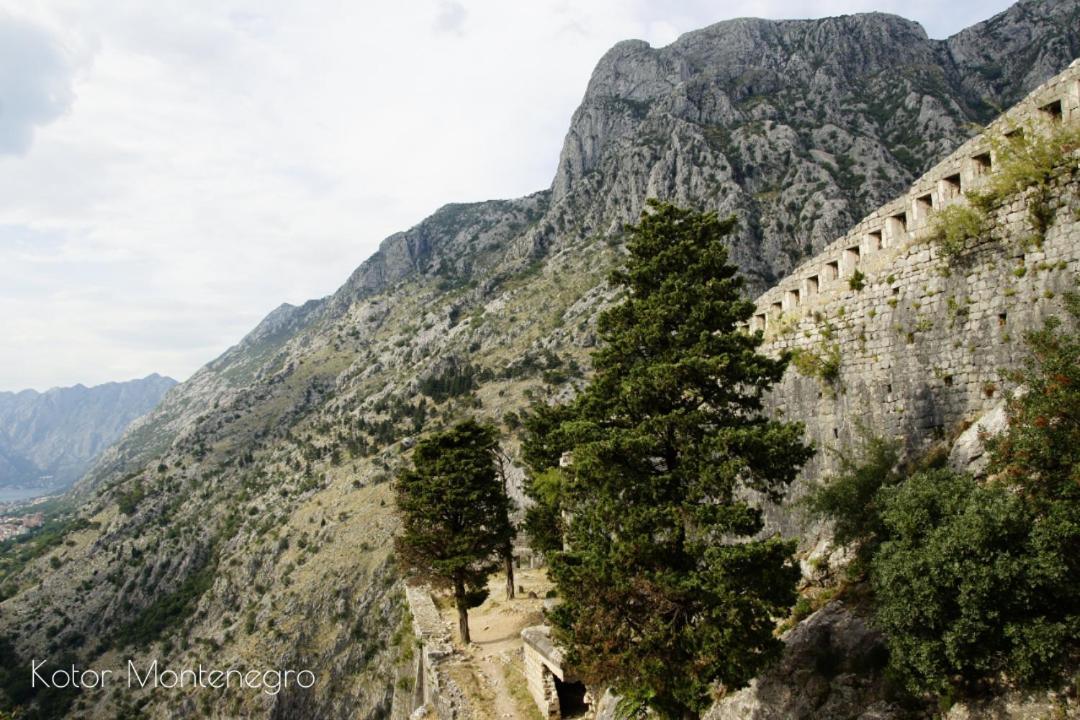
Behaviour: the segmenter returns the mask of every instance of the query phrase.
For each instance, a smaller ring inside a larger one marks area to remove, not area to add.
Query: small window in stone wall
[[[853,268],[858,265],[860,258],[860,249],[857,244],[846,249],[844,258],[847,266]]]
[[[979,174],[983,174],[991,172],[993,167],[991,153],[985,152],[972,157],[976,170]]]
[[[927,194],[917,197],[915,203],[920,215],[924,217],[931,211],[933,210],[933,199],[932,194],[928,193]]]
[[[829,261],[824,266],[824,277],[826,281],[835,280],[839,278],[839,261]]]
[[[901,230],[906,232],[907,228],[907,212],[901,212],[892,216],[891,215],[892,219],[898,222]]]
[[[778,301],[771,304],[771,310],[774,317],[779,317],[782,312],[783,308],[782,302]]]
[[[1007,322],[1007,312],[1002,312],[998,314],[998,321],[999,327],[1004,327]]]
[[[941,181],[938,185],[938,189],[941,194],[941,201],[946,202],[960,196],[963,191],[960,182],[960,173],[957,173],[941,179]]]
[[[1062,101],[1059,99],[1040,107],[1040,111],[1050,118],[1051,120],[1060,121],[1063,115]]]
[[[867,242],[868,250],[872,252],[882,249],[882,233],[879,229],[875,231],[872,231],[867,234]]]
[[[800,303],[800,293],[798,289],[792,289],[787,291],[786,296],[788,307],[793,308],[798,307]]]
[[[818,275],[807,277],[806,282],[807,297],[811,297],[815,295],[819,292],[819,286]]]

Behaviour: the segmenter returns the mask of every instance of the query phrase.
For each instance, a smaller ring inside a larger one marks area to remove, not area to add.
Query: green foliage
[[[652,201],[638,226],[629,228],[627,269],[612,274],[613,283],[628,290],[627,300],[601,314],[597,326],[603,345],[594,355],[595,377],[572,404],[544,410],[526,439],[525,451],[538,497],[554,489],[565,514],[566,550],[550,553],[550,573],[563,601],[552,616],[555,633],[588,683],[610,686],[633,702],[644,703],[664,717],[684,718],[700,712],[710,703],[714,682],[733,688],[745,684],[782,649],[773,624],[793,604],[798,570],[791,560],[794,545],[776,538],[752,538],[763,527],[761,512],[747,503],[741,491],[748,488],[778,499],[812,451],[801,442],[802,426],[771,421],[762,416],[761,394],[782,376],[787,361],[758,355],[759,337],[739,330],[755,309],[741,294],[742,280],[729,262],[724,242],[735,223]],[[572,460],[559,482],[536,481],[569,450]]]
[[[161,594],[130,623],[120,628],[113,637],[113,645],[122,648],[130,646],[145,647],[165,634],[179,629],[180,625],[193,613],[200,599],[212,585],[216,575],[218,562],[216,544],[212,543],[210,547],[197,558],[193,569],[174,591]]]
[[[861,571],[886,534],[879,504],[879,494],[882,488],[896,486],[903,478],[897,471],[899,459],[899,447],[897,443],[865,434],[855,456],[836,450],[840,470],[832,477],[809,493],[803,502],[812,516],[833,521],[833,537],[838,544],[855,547],[859,563],[853,570]]]
[[[510,502],[497,466],[498,434],[495,427],[467,420],[443,432],[430,435],[417,443],[413,457],[413,468],[403,470],[396,479],[395,492],[403,530],[395,540],[397,556],[403,567],[412,574],[437,586],[453,589],[459,615],[463,640],[468,643],[467,610],[482,603],[486,595],[486,577],[498,567],[497,557],[511,540],[514,532],[509,520]]]
[[[537,502],[526,510],[524,529],[530,541],[530,548],[545,553],[561,551],[564,531],[563,512],[561,500],[565,492],[565,476],[559,468],[551,467],[529,478],[528,494]]]
[[[934,214],[931,235],[931,239],[948,259],[954,258],[962,252],[967,241],[980,235],[986,220],[986,212],[980,208],[966,205],[954,204],[940,210]]]
[[[1073,153],[1080,147],[1080,127],[1057,124],[1047,131],[1032,127],[1023,127],[1011,134],[991,138],[995,159],[994,172],[980,193],[967,193],[973,204],[985,211],[998,205],[1008,197],[1031,190],[1033,194],[1028,198],[1030,222],[1039,239],[1043,236],[1052,219],[1048,203],[1050,182],[1056,170],[1071,162]]]
[[[798,349],[792,352],[791,363],[799,372],[808,377],[816,377],[828,383],[834,383],[838,380],[842,359],[839,345],[834,343],[823,348],[820,353],[805,349]]]
[[[1073,125],[1057,125],[1047,132],[1031,127],[1022,127],[1012,134],[990,138],[995,160],[994,171],[981,193],[969,196],[984,208],[988,208],[1008,197],[1032,188],[1043,188],[1047,186],[1055,170],[1068,161],[1074,151],[1080,147],[1080,128]]]
[[[1000,484],[981,486],[969,476],[938,470],[916,474],[901,486],[885,490],[882,515],[889,537],[873,561],[872,579],[877,601],[876,620],[889,639],[892,666],[912,691],[945,691],[951,684],[966,691],[1003,673],[1020,684],[1035,684],[1054,679],[1080,631],[1080,616],[1076,616],[1076,579],[1068,577],[1069,558],[1061,555],[1058,533],[1064,531],[1077,538],[1076,512],[1070,522],[1041,527],[1025,500]]]
[[[856,292],[860,291],[865,287],[866,281],[866,275],[860,270],[856,269],[848,280],[849,289]]]
[[[936,691],[947,697],[1002,680],[1023,687],[1056,686],[1080,648],[1080,384],[1080,337],[1054,317],[1026,337],[1032,357],[1008,379],[1027,388],[1008,403],[1009,427],[1002,435],[988,440],[993,481],[982,486],[971,478],[942,469],[921,471],[900,485],[883,487],[873,498],[880,511],[884,541],[872,562],[872,580],[877,599],[877,622],[889,638],[893,669],[916,692]],[[1074,324],[1080,317],[1080,299],[1070,293],[1065,300]]]
[[[1080,333],[1075,329],[1080,320],[1080,296],[1069,292],[1063,297],[1072,325],[1067,331],[1060,318],[1050,317],[1041,329],[1026,334],[1025,339],[1031,352],[1020,369],[1007,375],[1007,380],[1026,389],[1014,395],[1007,405],[1009,428],[1007,433],[987,440],[987,446],[991,453],[991,472],[1002,474],[1012,484],[1022,489],[1043,514],[1049,513],[1056,503],[1080,503]]]
[[[476,369],[471,365],[465,365],[452,365],[437,375],[431,375],[420,380],[419,385],[420,391],[437,402],[441,402],[450,398],[468,394],[476,388]]]
[[[43,556],[63,543],[72,533],[98,526],[96,522],[89,521],[84,518],[70,517],[65,507],[49,511],[43,525],[25,534],[0,542],[0,599],[17,593],[17,588],[11,581],[32,561]]]
[[[118,493],[117,500],[119,510],[125,515],[129,515],[133,514],[140,502],[144,499],[147,494],[142,480],[134,480],[128,490]]]
[[[18,655],[11,642],[6,637],[0,637],[0,720],[50,720],[61,717],[66,717],[72,704],[79,695],[79,689],[72,687],[68,688],[33,686],[29,660]],[[47,677],[54,671],[67,668],[73,658],[64,656],[57,661],[46,659],[39,672],[43,677]]]

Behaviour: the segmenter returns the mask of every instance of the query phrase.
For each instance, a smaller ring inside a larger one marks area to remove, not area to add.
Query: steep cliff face
[[[55,388],[43,393],[29,390],[18,393],[0,393],[0,487],[37,488],[44,491],[64,489],[80,478],[100,452],[115,441],[132,421],[154,408],[169,389],[176,385],[176,381],[155,374],[142,379],[87,388],[81,385],[68,388]]]
[[[1076,57],[1078,3],[1023,3],[946,41],[929,40],[920,25],[891,15],[871,14],[806,21],[732,20],[684,35],[671,45],[657,50],[639,41],[621,42],[604,56],[572,121],[553,186],[553,205],[568,204],[577,220],[600,232],[636,218],[645,197],[656,196],[737,215],[743,219],[732,253],[752,278],[754,290],[762,291],[886,199],[902,191],[911,181],[971,134],[971,123],[984,123]]]
[[[155,657],[174,668],[219,662],[248,667],[311,667],[319,676],[315,689],[271,695],[239,691],[182,700],[166,691],[85,690],[66,710],[72,717],[107,717],[139,705],[147,717],[264,716],[297,718],[379,718],[402,713],[397,698],[410,696],[402,667],[410,645],[393,640],[404,624],[388,543],[395,527],[388,481],[416,434],[469,412],[501,422],[515,450],[516,414],[530,397],[565,395],[586,373],[596,313],[612,298],[605,276],[620,261],[619,230],[651,195],[740,216],[731,254],[752,280],[748,291],[762,290],[966,139],[969,120],[984,119],[998,96],[1035,81],[1029,67],[1002,62],[1004,81],[984,98],[971,71],[949,59],[947,43],[928,40],[917,25],[891,16],[871,15],[798,22],[730,21],[687,35],[666,49],[622,42],[603,58],[573,119],[553,188],[521,199],[447,206],[410,230],[393,236],[329,298],[277,310],[236,346],[195,374],[106,454],[80,487],[69,535],[2,562],[0,629],[20,658],[69,656],[100,666]],[[1054,34],[1076,43],[1080,29],[1038,19],[1078,5],[1025,2],[1026,31],[1036,44]],[[1005,54],[976,33],[964,41],[990,58]],[[1049,50],[1041,56],[1049,74],[1068,65]]]

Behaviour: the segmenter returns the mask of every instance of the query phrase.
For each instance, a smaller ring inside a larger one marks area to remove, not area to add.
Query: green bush
[[[866,275],[860,270],[856,269],[853,274],[849,277],[848,282],[849,288],[853,291],[859,292],[865,287],[866,281]]]
[[[931,233],[931,238],[945,256],[950,259],[959,255],[968,240],[977,237],[981,234],[986,218],[986,213],[981,208],[958,204],[943,208],[934,215]]]
[[[1009,429],[989,442],[991,483],[982,486],[970,477],[939,469],[918,473],[903,484],[877,493],[885,539],[872,563],[872,580],[877,600],[877,621],[889,640],[894,670],[916,691],[936,690],[946,696],[1000,680],[1023,687],[1056,686],[1080,649],[1080,379],[1080,335],[1074,330],[1080,318],[1080,298],[1071,293],[1064,298],[1074,325],[1066,332],[1060,319],[1050,318],[1041,329],[1026,335],[1031,357],[1007,379],[1026,388],[1008,403]]]
[[[839,345],[835,343],[821,349],[820,353],[809,350],[799,349],[793,351],[791,358],[791,364],[802,374],[808,377],[816,377],[828,383],[834,383],[838,380],[842,359]]]
[[[1080,146],[1080,127],[1060,125],[1045,133],[1033,127],[1024,127],[1014,134],[990,138],[995,156],[995,170],[981,192],[966,194],[979,209],[987,211],[1002,203],[1006,198],[1033,189],[1033,194],[1028,198],[1030,223],[1040,241],[1054,218],[1048,202],[1050,181],[1055,171],[1071,162],[1076,163],[1072,155]]]
[[[834,522],[834,539],[837,543],[855,548],[858,562],[852,570],[861,571],[886,534],[878,502],[879,491],[884,487],[890,487],[899,483],[903,477],[896,470],[899,458],[899,446],[894,442],[866,435],[855,456],[838,451],[839,471],[822,485],[811,491],[804,502],[811,515]]]
[[[1076,603],[1065,595],[1070,588],[1066,562],[1053,536],[1078,520],[1075,512],[1048,527],[1038,525],[1025,499],[999,484],[982,486],[970,477],[943,469],[916,474],[900,486],[884,490],[882,517],[889,536],[872,562],[872,581],[876,599],[876,621],[888,638],[892,667],[912,691],[946,692],[951,685],[966,692],[1003,674],[1010,680],[1028,686],[1054,681],[1080,628],[1076,614],[1070,615],[1067,607]]]

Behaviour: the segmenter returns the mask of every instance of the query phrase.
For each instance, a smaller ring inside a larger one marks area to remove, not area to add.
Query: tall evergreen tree
[[[468,420],[419,441],[414,451],[413,468],[402,471],[395,482],[397,504],[403,528],[395,543],[399,561],[414,575],[438,587],[446,587],[453,591],[459,619],[460,636],[464,643],[469,643],[468,609],[478,606],[487,597],[487,576],[497,569],[514,534],[509,519],[509,500],[502,475],[497,468],[498,435],[495,427]]]
[[[535,480],[542,477],[548,517],[561,517],[566,549],[550,553],[550,572],[562,602],[553,615],[554,630],[581,674],[594,685],[607,686],[669,718],[695,718],[708,705],[715,685],[732,688],[746,684],[782,647],[772,630],[794,601],[798,569],[792,562],[793,544],[777,538],[753,539],[763,527],[762,513],[747,500],[747,490],[777,500],[813,451],[802,442],[803,427],[762,417],[761,394],[782,376],[788,358],[771,359],[757,353],[761,338],[742,329],[755,307],[741,296],[743,281],[729,261],[724,242],[735,222],[653,201],[629,235],[627,268],[613,274],[612,282],[626,290],[626,300],[599,316],[600,349],[594,355],[595,376],[574,402],[564,408],[544,411],[530,422],[525,454]],[[572,453],[569,467],[557,468],[564,451]],[[550,488],[560,487],[558,501],[551,500]],[[531,515],[534,522],[545,516],[543,507]]]

